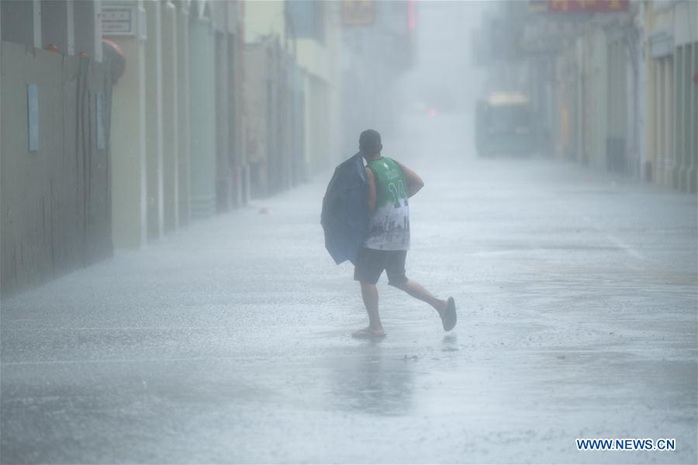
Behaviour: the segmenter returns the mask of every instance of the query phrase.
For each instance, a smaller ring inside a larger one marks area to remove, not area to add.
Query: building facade
[[[114,250],[139,248],[197,220],[207,218],[292,187],[329,168],[349,155],[342,147],[348,114],[366,115],[365,109],[378,92],[388,102],[396,68],[409,65],[408,6],[414,2],[275,0],[1,0],[0,5],[1,62],[0,79],[0,225],[2,294],[14,292],[110,256]],[[376,40],[369,59],[356,48],[344,54],[355,26]],[[381,81],[369,80],[355,71],[379,61],[389,65]],[[351,23],[352,14],[368,6],[376,21]],[[360,126],[374,122],[364,116]]]
[[[646,157],[646,177],[656,183],[684,191],[696,192],[698,153],[698,2],[655,0],[642,2],[642,15],[638,18],[643,30],[643,49],[647,58],[644,71],[646,84],[645,101],[647,116],[645,137]]]
[[[8,1],[0,2],[0,212],[0,290],[2,294],[27,287],[111,256],[112,250],[111,189],[109,141],[111,137],[109,121],[112,81],[110,69],[103,61],[100,28],[97,18],[100,5],[90,2]]]
[[[698,64],[696,58],[696,44],[698,40],[698,3],[686,0],[530,0],[526,2],[502,2],[484,18],[480,43],[489,43],[490,58],[483,64],[489,68],[494,83],[513,75],[524,79],[533,103],[542,138],[540,146],[543,153],[571,159],[588,166],[633,177],[687,192],[696,192],[696,167],[698,158],[696,107],[698,103]]]

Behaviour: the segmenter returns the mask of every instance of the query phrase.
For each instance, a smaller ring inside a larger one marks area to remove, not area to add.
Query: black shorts
[[[376,284],[384,270],[386,271],[390,285],[395,286],[399,286],[405,283],[408,279],[405,274],[406,251],[375,250],[366,248],[362,248],[359,253],[355,266],[354,279],[364,283]]]

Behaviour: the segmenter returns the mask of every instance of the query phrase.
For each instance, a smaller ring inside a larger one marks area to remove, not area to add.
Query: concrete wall
[[[262,197],[268,195],[269,191],[267,171],[269,145],[267,138],[269,121],[266,110],[270,107],[268,87],[269,80],[267,71],[268,61],[268,50],[263,43],[246,44],[244,53],[245,65],[244,83],[245,103],[244,111],[246,120],[245,156],[249,165],[250,191],[252,197]]]
[[[230,2],[211,2],[211,9],[215,39],[216,118],[216,188],[217,212],[224,212],[244,204],[244,172],[246,165],[242,136],[243,132],[242,90],[243,60],[243,45],[239,20],[241,16],[241,10],[238,3]]]
[[[305,111],[305,103],[308,99],[305,86],[307,79],[290,55],[283,49],[278,41],[271,39],[246,45],[245,52],[245,79],[246,155],[250,168],[251,193],[253,197],[264,197],[287,189],[306,179],[307,154],[312,150],[305,144],[305,125],[309,118]],[[328,114],[326,112],[318,118],[327,124]]]
[[[162,9],[160,18],[161,38],[161,64],[162,88],[161,92],[162,112],[162,184],[163,232],[165,233],[175,230],[179,225],[179,212],[177,206],[179,202],[179,166],[180,148],[177,142],[177,133],[180,108],[177,96],[177,91],[181,78],[178,73],[178,66],[177,40],[178,32],[177,11],[173,4],[168,4]]]
[[[148,240],[160,238],[164,233],[164,158],[163,145],[164,141],[163,106],[162,38],[161,23],[161,13],[162,9],[158,2],[144,1],[148,37],[145,43],[145,112],[146,135],[147,211],[147,224]]]
[[[673,27],[675,40],[675,90],[676,94],[675,115],[676,126],[675,131],[674,160],[672,176],[672,187],[683,191],[694,192],[698,191],[698,146],[696,142],[698,128],[698,3],[691,1],[685,1],[674,6],[674,23]]]
[[[240,186],[245,161],[242,156],[241,83],[242,68],[238,40],[239,2],[196,1],[190,2],[167,2],[141,1],[136,3],[135,24],[147,24],[132,34],[107,36],[120,47],[126,58],[126,71],[114,90],[114,219],[115,245],[120,248],[139,247],[189,223],[192,218],[205,218],[243,203]],[[104,3],[103,8],[134,5],[123,0]]]
[[[177,84],[175,97],[177,110],[175,142],[177,146],[176,175],[176,221],[178,226],[184,226],[190,223],[191,217],[191,174],[189,142],[190,135],[188,130],[190,118],[189,109],[190,104],[189,87],[190,83],[189,46],[189,17],[186,11],[178,10],[176,14],[176,76]]]
[[[2,40],[11,42],[40,47],[40,40],[36,44],[35,37],[35,30],[34,1],[5,0],[0,3],[0,8],[2,12]]]
[[[112,174],[113,194],[113,229],[114,245],[118,248],[137,248],[146,242],[148,233],[147,225],[148,209],[146,157],[146,106],[145,101],[146,89],[145,85],[146,67],[145,60],[146,52],[144,39],[137,34],[131,36],[107,37],[120,47],[126,59],[125,72],[113,89],[112,142],[113,166]],[[145,13],[145,9],[138,8],[135,13],[140,16]]]
[[[97,99],[102,98],[104,112],[102,121],[106,122],[110,111],[109,86],[104,66],[80,59],[34,49],[18,44],[2,42],[2,112],[0,202],[2,254],[1,261],[1,290],[4,295],[48,280],[75,268],[87,265],[111,255],[111,188],[108,144],[101,149],[97,147]],[[36,84],[38,89],[38,151],[29,151],[27,84]],[[105,145],[109,138],[108,125],[104,129]]]
[[[244,39],[245,43],[249,43],[258,41],[268,36],[285,37],[286,32],[285,11],[284,0],[248,1],[245,2],[244,19],[245,20]]]
[[[216,211],[216,101],[218,97],[215,74],[215,41],[210,14],[205,12],[197,16],[190,13],[189,34],[189,74],[190,78],[189,93],[190,128],[191,194],[192,215],[197,218],[211,217]]]
[[[348,156],[341,149],[343,136],[340,126],[340,117],[342,101],[342,82],[341,63],[342,55],[340,21],[341,2],[324,2],[324,6],[321,10],[325,17],[320,19],[325,22],[325,36],[322,42],[308,38],[296,40],[297,58],[298,64],[306,73],[305,93],[306,97],[305,108],[306,117],[305,121],[306,161],[310,173],[314,174],[330,168]]]
[[[556,97],[557,129],[554,133],[557,153],[598,169],[627,174],[639,175],[640,160],[638,151],[639,139],[638,128],[642,121],[637,112],[641,96],[637,88],[637,63],[632,62],[638,58],[632,52],[639,46],[638,39],[633,36],[629,25],[630,17],[606,17],[601,15],[590,20],[584,32],[558,53],[556,71]],[[634,39],[633,48],[627,45]]]
[[[591,166],[606,169],[606,145],[608,130],[608,49],[605,31],[599,28],[595,28],[588,37],[586,46],[588,51],[587,72],[589,86],[587,96],[590,105],[585,121],[587,126],[585,130],[589,144],[587,145],[586,158]]]
[[[628,99],[629,95],[628,76],[630,65],[628,57],[630,52],[627,46],[626,30],[616,27],[607,30],[607,90],[608,94],[607,103],[608,120],[605,153],[606,168],[610,171],[625,174],[631,173],[628,149],[629,142],[628,135]]]
[[[289,104],[283,108],[303,115],[303,134],[295,137],[296,143],[303,145],[303,168],[293,168],[294,162],[286,163],[284,169],[305,173],[303,177],[329,168],[347,155],[340,150],[341,142],[340,114],[341,98],[341,47],[340,14],[341,2],[321,2],[320,8],[309,7],[301,9],[307,14],[321,15],[312,19],[323,23],[324,38],[307,36],[295,37],[296,30],[287,26],[284,1],[279,0],[265,1],[246,1],[245,6],[245,43],[252,43],[276,40],[284,52],[303,72],[302,77],[303,83],[287,83],[277,89],[283,93],[290,91],[302,96],[303,101],[291,103],[292,95],[279,95],[279,100]],[[300,176],[288,176],[285,172],[278,175],[271,171],[274,185],[289,186],[292,179]],[[270,155],[274,156],[280,150],[287,150],[293,143],[287,137],[282,144],[271,139]],[[289,162],[290,156],[282,155],[275,163]],[[247,134],[256,139],[256,128],[250,128]],[[283,60],[276,60],[276,66],[291,67],[283,64]],[[290,76],[293,72],[288,70],[281,73]],[[297,19],[309,20],[306,16]],[[253,164],[253,176],[256,169]],[[298,90],[291,91],[291,86]],[[294,161],[299,154],[294,154]]]
[[[659,2],[648,2],[642,18],[644,25],[644,48],[647,59],[645,70],[647,118],[646,146],[647,150],[647,178],[656,183],[684,191],[695,192],[698,188],[698,110],[698,83],[694,81],[698,68],[698,10],[698,3],[691,1]]]

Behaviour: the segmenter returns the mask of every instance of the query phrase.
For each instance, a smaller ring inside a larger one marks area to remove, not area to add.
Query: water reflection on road
[[[367,341],[361,346],[357,347],[354,354],[344,354],[329,361],[332,372],[331,379],[333,380],[331,390],[333,406],[340,410],[358,411],[374,415],[397,416],[410,414],[413,404],[413,380],[412,365],[409,359],[396,357],[394,351],[385,350],[381,345],[381,341]]]

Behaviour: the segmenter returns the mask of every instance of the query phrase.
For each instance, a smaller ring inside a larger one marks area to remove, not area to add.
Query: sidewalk
[[[118,253],[115,258],[1,302],[1,463],[696,463],[697,411],[696,198],[595,174],[573,165],[549,160],[478,160],[471,155],[458,130],[460,119],[413,121],[400,139],[384,141],[386,155],[398,154],[425,177],[426,187],[412,202],[413,248],[408,258],[408,274],[439,296],[454,295],[459,308],[459,324],[452,333],[443,333],[438,316],[429,308],[381,282],[381,309],[388,338],[378,343],[352,340],[349,333],[365,324],[365,315],[350,265],[335,266],[324,249],[320,217],[321,199],[331,172],[318,177],[310,184],[227,215],[196,224],[136,252]],[[578,452],[575,438],[676,438],[674,452]]]

